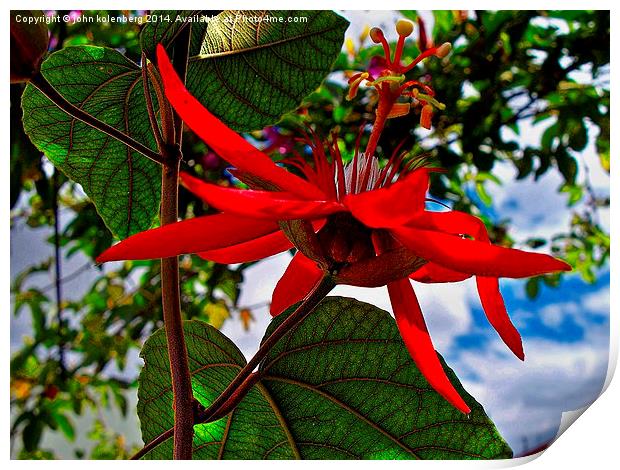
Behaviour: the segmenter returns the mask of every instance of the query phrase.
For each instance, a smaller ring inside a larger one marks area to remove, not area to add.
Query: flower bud
[[[411,35],[413,31],[413,24],[410,20],[401,19],[397,21],[396,26],[396,30],[399,35],[400,36],[407,37]]]
[[[15,10],[11,11],[10,32],[10,45],[11,49],[10,58],[10,82],[14,83],[27,82],[39,72],[42,59],[48,48],[49,38],[49,34],[45,21],[41,21],[45,18],[44,12],[35,10],[29,11]],[[42,20],[35,23],[27,20],[37,18]]]
[[[440,46],[436,49],[435,56],[439,58],[443,58],[447,56],[451,50],[452,46],[449,42],[445,42]]]

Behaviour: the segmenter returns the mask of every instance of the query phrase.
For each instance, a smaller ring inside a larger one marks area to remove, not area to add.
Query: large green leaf
[[[451,370],[445,366],[450,378],[472,409],[470,416],[461,414],[436,393],[421,375],[408,355],[392,317],[374,306],[346,298],[330,297],[323,301],[314,313],[294,332],[280,341],[261,364],[262,379],[231,414],[215,422],[195,426],[195,458],[252,459],[477,459],[510,458],[512,453],[478,403],[464,390]],[[195,397],[207,407],[245,363],[242,354],[230,340],[205,323],[192,321],[185,324]],[[144,441],[149,442],[173,425],[171,386],[164,331],[160,330],[147,341],[142,352],[145,364],[139,380],[138,407]],[[171,458],[173,443],[169,440],[147,454],[146,458]],[[269,327],[266,336],[284,319],[280,315]]]
[[[71,179],[81,184],[85,192],[92,200],[105,223],[116,236],[122,238],[149,228],[158,212],[161,180],[159,165],[131,149],[115,139],[66,114],[32,85],[27,85],[22,98],[24,130],[35,145],[62,171]],[[90,46],[66,47],[52,54],[42,64],[41,72],[51,85],[68,101],[102,121],[122,131],[148,147],[156,148],[146,108],[141,72],[138,66],[113,49]]]
[[[329,72],[341,48],[348,21],[331,11],[234,11],[226,10],[207,22],[192,23],[192,40],[186,86],[208,109],[237,131],[256,130],[277,122],[283,114],[296,108],[305,97],[316,89]],[[171,21],[148,24],[142,32],[142,47],[152,56],[157,41],[167,45],[174,39],[182,22],[172,21],[191,15],[191,11],[158,11],[153,13]],[[272,21],[249,21],[267,15]]]

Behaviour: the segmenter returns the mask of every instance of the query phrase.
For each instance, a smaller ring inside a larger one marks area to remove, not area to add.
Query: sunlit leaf
[[[60,109],[32,85],[27,85],[22,98],[23,122],[25,131],[35,145],[68,177],[80,184],[94,203],[104,222],[115,235],[122,238],[149,228],[158,212],[160,195],[160,170],[159,165],[107,135],[73,118]],[[51,55],[43,63],[41,69],[43,75],[60,94],[71,103],[104,122],[118,129],[151,148],[155,148],[145,103],[141,74],[139,67],[116,50],[91,46],[66,47]]]

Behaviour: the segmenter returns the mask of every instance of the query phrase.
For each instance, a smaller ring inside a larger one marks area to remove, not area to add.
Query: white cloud
[[[594,314],[607,316],[610,312],[610,287],[608,286],[595,292],[585,295],[582,299],[582,305],[589,311]]]
[[[483,405],[501,433],[517,453],[523,451],[524,437],[531,448],[553,435],[559,424],[562,412],[576,409],[591,404],[598,396],[607,372],[608,349],[602,337],[608,332],[606,325],[587,335],[583,341],[576,343],[561,343],[538,339],[525,341],[526,361],[522,362],[512,356],[498,342],[490,342],[485,349],[464,352],[456,363],[451,364],[460,377],[471,377],[474,373],[478,380],[462,379],[464,386]]]
[[[570,316],[576,317],[579,311],[579,305],[575,302],[568,302],[564,303],[551,304],[544,307],[540,310],[539,315],[542,321],[546,326],[553,327],[559,327],[564,321],[565,317]]]

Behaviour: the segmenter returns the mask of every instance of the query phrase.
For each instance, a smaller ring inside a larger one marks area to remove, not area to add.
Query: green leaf
[[[82,186],[110,230],[120,238],[148,229],[157,215],[160,196],[160,170],[159,165],[107,135],[71,117],[55,105],[32,85],[27,85],[22,98],[24,130],[36,147],[44,153],[56,167]],[[120,130],[147,146],[156,149],[147,113],[140,68],[114,49],[90,46],[66,47],[51,55],[42,65],[41,72],[54,88],[70,102],[100,120]]]
[[[478,403],[464,390],[451,370],[444,365],[451,380],[472,409],[470,416],[462,415],[431,388],[411,360],[392,317],[374,306],[346,298],[330,297],[323,301],[312,315],[293,332],[278,343],[260,365],[261,379],[231,414],[214,423],[195,425],[194,458],[199,459],[445,459],[510,458],[512,453]],[[205,323],[190,320],[185,326],[194,394],[203,406],[208,406],[245,364],[244,356],[229,339]],[[148,442],[173,426],[172,398],[165,333],[160,329],[146,343],[142,352],[146,364],[140,376],[138,409],[144,441]],[[146,458],[169,459],[172,454],[172,441],[168,440],[148,453]],[[285,319],[286,313],[274,319],[268,329],[266,337]]]
[[[234,11],[226,10],[207,22],[192,23],[192,40],[187,78],[187,87],[208,109],[236,131],[247,131],[259,129],[278,122],[282,115],[298,107],[304,97],[316,89],[330,71],[340,51],[348,21],[331,11]],[[147,24],[142,34],[142,47],[152,55],[155,45],[160,41],[166,45],[174,36],[179,24]],[[165,11],[153,14],[169,15],[171,21],[179,15],[185,16],[188,12]],[[271,21],[256,21],[267,15]]]
[[[69,441],[75,441],[75,431],[74,427],[69,418],[59,412],[55,412],[52,417],[58,427]]]

